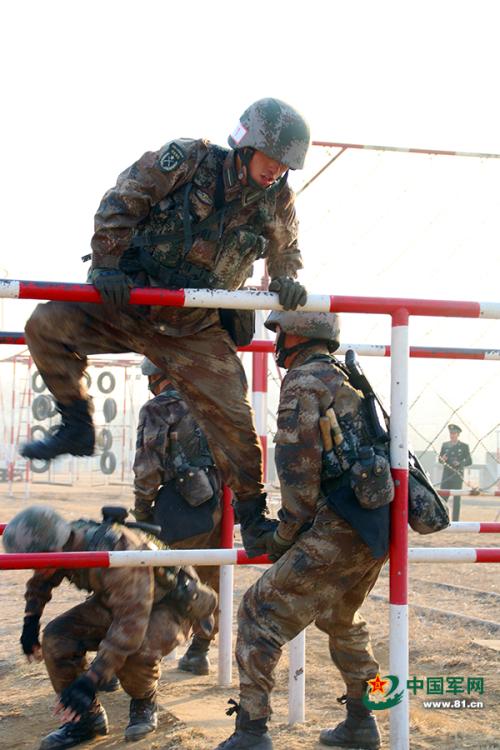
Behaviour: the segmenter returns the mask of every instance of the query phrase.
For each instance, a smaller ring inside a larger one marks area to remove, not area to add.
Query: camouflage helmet
[[[269,157],[285,165],[291,169],[302,169],[307,151],[310,144],[310,130],[308,124],[295,108],[276,98],[264,98],[253,103],[243,113],[236,128],[228,138],[229,145],[236,150],[249,147],[259,150]]]
[[[33,505],[17,514],[6,526],[3,536],[3,544],[7,553],[26,553],[60,551],[69,539],[71,532],[71,525],[51,508],[47,506]]]
[[[141,371],[143,375],[148,376],[159,375],[163,374],[163,371],[155,365],[152,361],[145,357],[141,363]]]
[[[281,311],[272,311],[264,323],[265,327],[275,332],[278,324],[282,332],[306,338],[324,340],[328,342],[330,351],[334,351],[339,347],[340,329],[340,317],[337,313],[317,312]]]

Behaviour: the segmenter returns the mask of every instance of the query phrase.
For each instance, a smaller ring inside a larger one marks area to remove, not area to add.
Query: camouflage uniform
[[[239,609],[236,655],[239,669],[241,708],[254,720],[268,717],[271,713],[270,694],[274,684],[273,671],[280,657],[282,646],[312,622],[329,635],[330,654],[345,681],[348,696],[359,698],[365,690],[366,680],[375,676],[379,668],[371,649],[367,626],[358,611],[375,582],[387,557],[388,533],[377,558],[354,528],[332,509],[328,490],[322,482],[322,445],[318,420],[332,404],[342,428],[348,427],[365,445],[368,439],[361,411],[361,395],[349,385],[344,374],[327,354],[325,345],[318,344],[298,353],[283,381],[279,406],[275,458],[281,486],[282,500],[277,531],[283,540],[295,541],[288,551],[245,593]],[[342,495],[349,505],[358,504],[349,486],[332,492],[332,499],[340,498],[338,507],[342,512]],[[364,511],[373,526],[389,513],[386,506]]]
[[[169,521],[168,512],[160,517],[156,512],[155,503],[160,488],[168,486],[182,502],[182,497],[175,489],[175,481],[179,474],[172,455],[170,434],[177,433],[177,442],[184,461],[195,471],[200,470],[205,474],[213,488],[213,496],[200,506],[193,507],[190,516],[170,519],[176,529],[183,528],[185,536],[179,539],[177,533],[174,541],[169,537],[163,539],[173,548],[191,549],[216,548],[220,546],[221,507],[220,502],[221,487],[219,475],[203,434],[191,415],[185,402],[177,391],[166,381],[165,387],[159,386],[161,392],[143,405],[140,411],[135,459],[133,467],[134,475],[135,508],[142,513],[154,513],[153,522],[168,526]],[[197,570],[200,579],[219,593],[219,568],[215,566],[200,566]],[[191,534],[190,519],[195,519],[199,515],[202,526],[210,528],[201,533]],[[217,633],[215,627],[212,637]],[[189,502],[188,494],[185,499]]]
[[[236,173],[235,153],[201,140],[180,139],[167,144],[157,152],[148,152],[119,176],[116,186],[106,193],[95,216],[95,233],[92,239],[92,263],[94,268],[122,268],[137,286],[239,288],[251,272],[253,260],[266,258],[271,277],[295,277],[302,264],[298,245],[293,193],[283,179],[265,191],[243,186]],[[262,492],[262,456],[248,400],[246,379],[233,342],[220,324],[217,310],[164,307],[141,308],[130,304],[124,309],[92,304],[50,302],[37,307],[26,325],[26,340],[41,375],[58,402],[64,405],[86,397],[82,377],[89,354],[136,351],[144,354],[162,369],[167,368],[172,381],[182,392],[197,421],[205,431],[222,478],[242,500],[254,498]],[[198,233],[195,225],[213,214],[217,200],[217,185],[221,185],[227,213]]]
[[[168,576],[163,579],[150,568],[139,567],[131,568],[118,568],[37,570],[27,584],[25,597],[27,615],[41,615],[55,588],[66,578],[78,588],[91,593],[89,598],[53,620],[45,627],[42,644],[44,659],[54,690],[59,694],[87,669],[86,652],[98,651],[89,668],[99,676],[99,685],[107,682],[116,674],[126,692],[134,699],[148,699],[154,696],[160,675],[160,660],[187,637],[192,623],[167,597],[172,583]],[[152,547],[140,532],[130,530],[123,526],[113,526],[97,544],[91,543],[103,525],[80,519],[69,526],[84,542],[79,544],[76,540],[71,551],[94,550],[138,550]]]

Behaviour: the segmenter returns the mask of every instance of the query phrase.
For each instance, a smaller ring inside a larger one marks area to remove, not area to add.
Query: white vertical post
[[[306,631],[302,630],[289,644],[289,678],[288,723],[291,725],[295,723],[303,723],[305,720],[305,655]]]
[[[391,465],[396,487],[396,495],[391,507],[390,589],[390,634],[389,638],[390,660],[390,673],[399,678],[399,688],[404,690],[402,702],[390,710],[390,750],[409,750],[409,702],[407,689],[409,652],[408,643],[408,440],[407,432],[408,412],[408,362],[409,352],[408,322],[409,318],[407,310],[401,308],[392,315],[391,368]]]

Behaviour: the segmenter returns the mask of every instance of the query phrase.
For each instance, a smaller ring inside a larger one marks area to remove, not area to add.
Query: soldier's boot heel
[[[61,415],[61,422],[56,432],[45,439],[28,442],[22,447],[20,452],[23,457],[30,459],[50,460],[62,454],[69,454],[77,456],[88,456],[93,455],[95,443],[95,431],[92,418],[93,408],[91,400],[81,399],[73,401],[68,406],[57,402],[57,409]]]
[[[100,692],[105,692],[109,693],[119,691],[121,686],[119,679],[115,675],[109,680],[100,686]]]
[[[81,717],[79,721],[66,723],[42,739],[39,750],[64,750],[96,738],[107,735],[109,730],[107,716],[103,707],[99,705],[95,709]]]
[[[155,700],[149,699],[131,699],[130,706],[130,720],[125,732],[125,739],[128,741],[134,741],[139,740],[157,729],[158,723],[157,706]]]
[[[381,738],[376,720],[372,712],[363,705],[361,699],[348,698],[346,703],[347,711],[347,718],[333,728],[322,730],[320,734],[320,743],[335,748],[349,748],[353,750],[378,750],[381,746]]]
[[[178,669],[182,671],[189,672],[198,675],[208,675],[210,671],[210,661],[208,655],[209,646],[211,641],[194,636],[194,637],[188,649],[178,663]]]
[[[236,730],[230,737],[219,744],[215,750],[273,750],[273,745],[271,737],[267,730],[267,718],[251,720],[248,713],[239,706],[236,708],[237,713],[236,722]],[[231,709],[227,713],[229,714],[236,709]]]

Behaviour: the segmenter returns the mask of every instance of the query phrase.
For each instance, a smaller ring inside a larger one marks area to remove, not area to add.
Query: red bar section
[[[19,299],[32,299],[87,302],[94,303],[101,303],[101,297],[93,285],[83,284],[45,282],[19,281],[20,288],[19,293]],[[160,305],[165,306],[183,307],[185,303],[185,297],[184,290],[170,290],[159,288],[136,288],[131,290],[130,304]]]
[[[396,495],[391,505],[390,564],[390,604],[406,605],[408,601],[408,560],[407,556],[408,540],[408,470],[392,468],[391,472],[395,483]]]
[[[500,549],[486,548],[476,548],[476,563],[500,563]]]
[[[480,522],[480,533],[500,533],[500,523],[496,522]]]
[[[5,529],[7,524],[3,523],[0,523],[0,535],[3,535],[3,533]]]
[[[480,304],[476,302],[437,300],[428,300],[396,298],[357,297],[349,296],[332,296],[330,298],[330,312],[339,312],[385,314],[391,315],[400,309],[406,310],[408,315],[415,315],[445,317],[467,317],[476,318],[480,317]]]
[[[272,564],[267,554],[255,557],[250,558],[244,549],[237,549],[237,565],[254,564]]]
[[[226,548],[232,549],[234,545],[233,541],[234,537],[234,511],[232,505],[232,491],[225,485],[223,486],[222,505],[221,532],[221,540],[220,547],[228,549]]]
[[[23,332],[0,332],[0,343],[4,344],[8,344],[19,345],[25,344],[25,338]]]
[[[93,568],[101,567],[108,568],[110,564],[109,552],[54,552],[52,553],[22,553],[0,554],[0,569],[10,570],[21,569],[27,569],[62,568],[66,569],[79,568]]]

